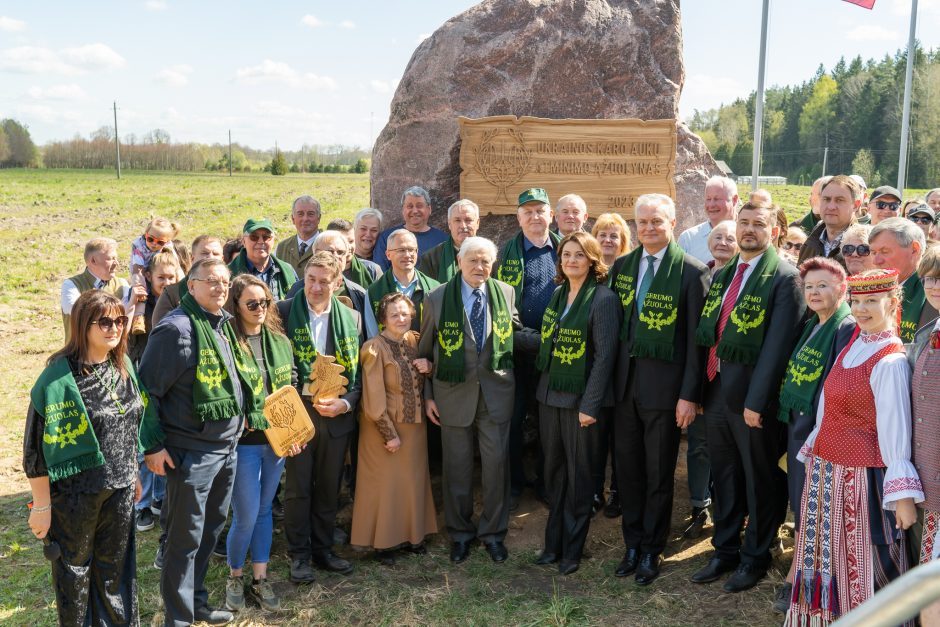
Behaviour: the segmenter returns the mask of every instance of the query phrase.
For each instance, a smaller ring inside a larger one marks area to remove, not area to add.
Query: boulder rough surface
[[[459,116],[526,115],[555,119],[574,118],[601,119],[631,118],[677,120],[676,189],[678,232],[703,220],[704,182],[719,170],[703,142],[678,119],[678,104],[684,78],[679,0],[486,0],[446,22],[415,50],[392,101],[390,119],[375,142],[371,173],[371,203],[386,214],[386,225],[400,223],[400,193],[410,185],[422,185],[431,193],[434,209],[430,223],[446,230],[446,208],[459,197]],[[519,229],[515,216],[488,216],[482,220],[480,234],[502,242]]]

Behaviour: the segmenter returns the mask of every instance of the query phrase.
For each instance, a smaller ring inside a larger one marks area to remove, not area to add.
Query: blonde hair
[[[178,238],[181,228],[179,224],[160,217],[156,217],[151,219],[144,231],[145,234],[150,232],[152,229],[162,234],[168,235],[168,240],[174,240]]]
[[[622,216],[616,213],[605,213],[598,216],[591,231],[592,235],[596,238],[600,231],[605,229],[618,228],[621,233],[621,242],[618,257],[623,255],[632,250],[633,246],[631,232],[626,222]]]

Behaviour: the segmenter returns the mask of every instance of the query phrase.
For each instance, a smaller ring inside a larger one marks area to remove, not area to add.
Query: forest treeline
[[[822,174],[824,152],[828,145],[827,173],[857,173],[871,185],[895,184],[897,177],[906,59],[906,50],[879,60],[842,59],[829,71],[821,65],[812,78],[796,86],[772,87],[765,92],[761,174],[786,176],[790,182],[811,181]],[[907,177],[909,187],[932,187],[940,183],[940,50],[926,51],[916,47]],[[756,95],[753,91],[749,97],[708,111],[695,111],[688,124],[705,142],[715,158],[725,160],[737,175],[751,175],[754,114]]]

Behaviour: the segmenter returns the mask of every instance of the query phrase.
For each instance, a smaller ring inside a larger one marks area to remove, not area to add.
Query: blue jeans
[[[690,495],[690,502],[693,507],[705,508],[711,505],[711,468],[708,451],[707,430],[704,416],[698,415],[694,421],[687,427],[687,466],[688,484]]]
[[[139,511],[150,507],[153,501],[161,501],[165,498],[166,482],[166,477],[157,475],[151,472],[143,461],[143,454],[138,454],[139,472],[139,477],[142,487],[141,500],[135,504],[136,511]]]
[[[253,564],[269,562],[273,529],[272,504],[285,463],[285,458],[278,458],[268,444],[258,445],[245,444],[237,446],[237,465],[232,497],[232,521],[227,540],[227,557],[229,566],[235,570],[243,567],[249,548]]]

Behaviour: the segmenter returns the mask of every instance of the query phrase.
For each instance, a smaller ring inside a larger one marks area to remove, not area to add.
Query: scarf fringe
[[[233,398],[210,401],[206,401],[196,407],[198,419],[202,421],[216,421],[227,420],[240,413],[237,403]]]
[[[732,345],[727,342],[723,342],[718,345],[717,352],[718,356],[721,360],[728,361],[745,365],[752,365],[756,363],[760,352],[760,344],[756,348],[737,345]]]
[[[784,389],[781,392],[779,400],[780,409],[778,419],[782,422],[789,423],[789,411],[796,411],[811,415],[813,409],[811,404]]]
[[[671,362],[674,356],[674,344],[658,342],[654,343],[650,342],[635,342],[632,351],[631,356],[637,358],[646,358],[664,361]]]
[[[250,428],[256,430],[266,430],[270,428],[270,426],[263,412],[264,411],[250,412],[247,417],[247,421]]]
[[[505,370],[514,368],[514,363],[513,354],[511,350],[510,350],[499,357],[495,362],[493,370]]]
[[[453,383],[460,383],[465,381],[465,373],[463,368],[458,366],[447,367],[439,363],[438,364],[435,371],[435,378],[442,381]]]
[[[586,383],[583,378],[563,376],[552,372],[549,376],[548,388],[554,391],[570,393],[579,395],[584,393]]]
[[[696,331],[695,338],[697,345],[709,348],[715,345],[715,336],[714,329],[708,328],[703,328],[699,326]]]
[[[99,451],[95,451],[78,457],[67,460],[47,468],[49,480],[51,482],[55,482],[86,470],[105,465],[105,460],[103,454]]]

